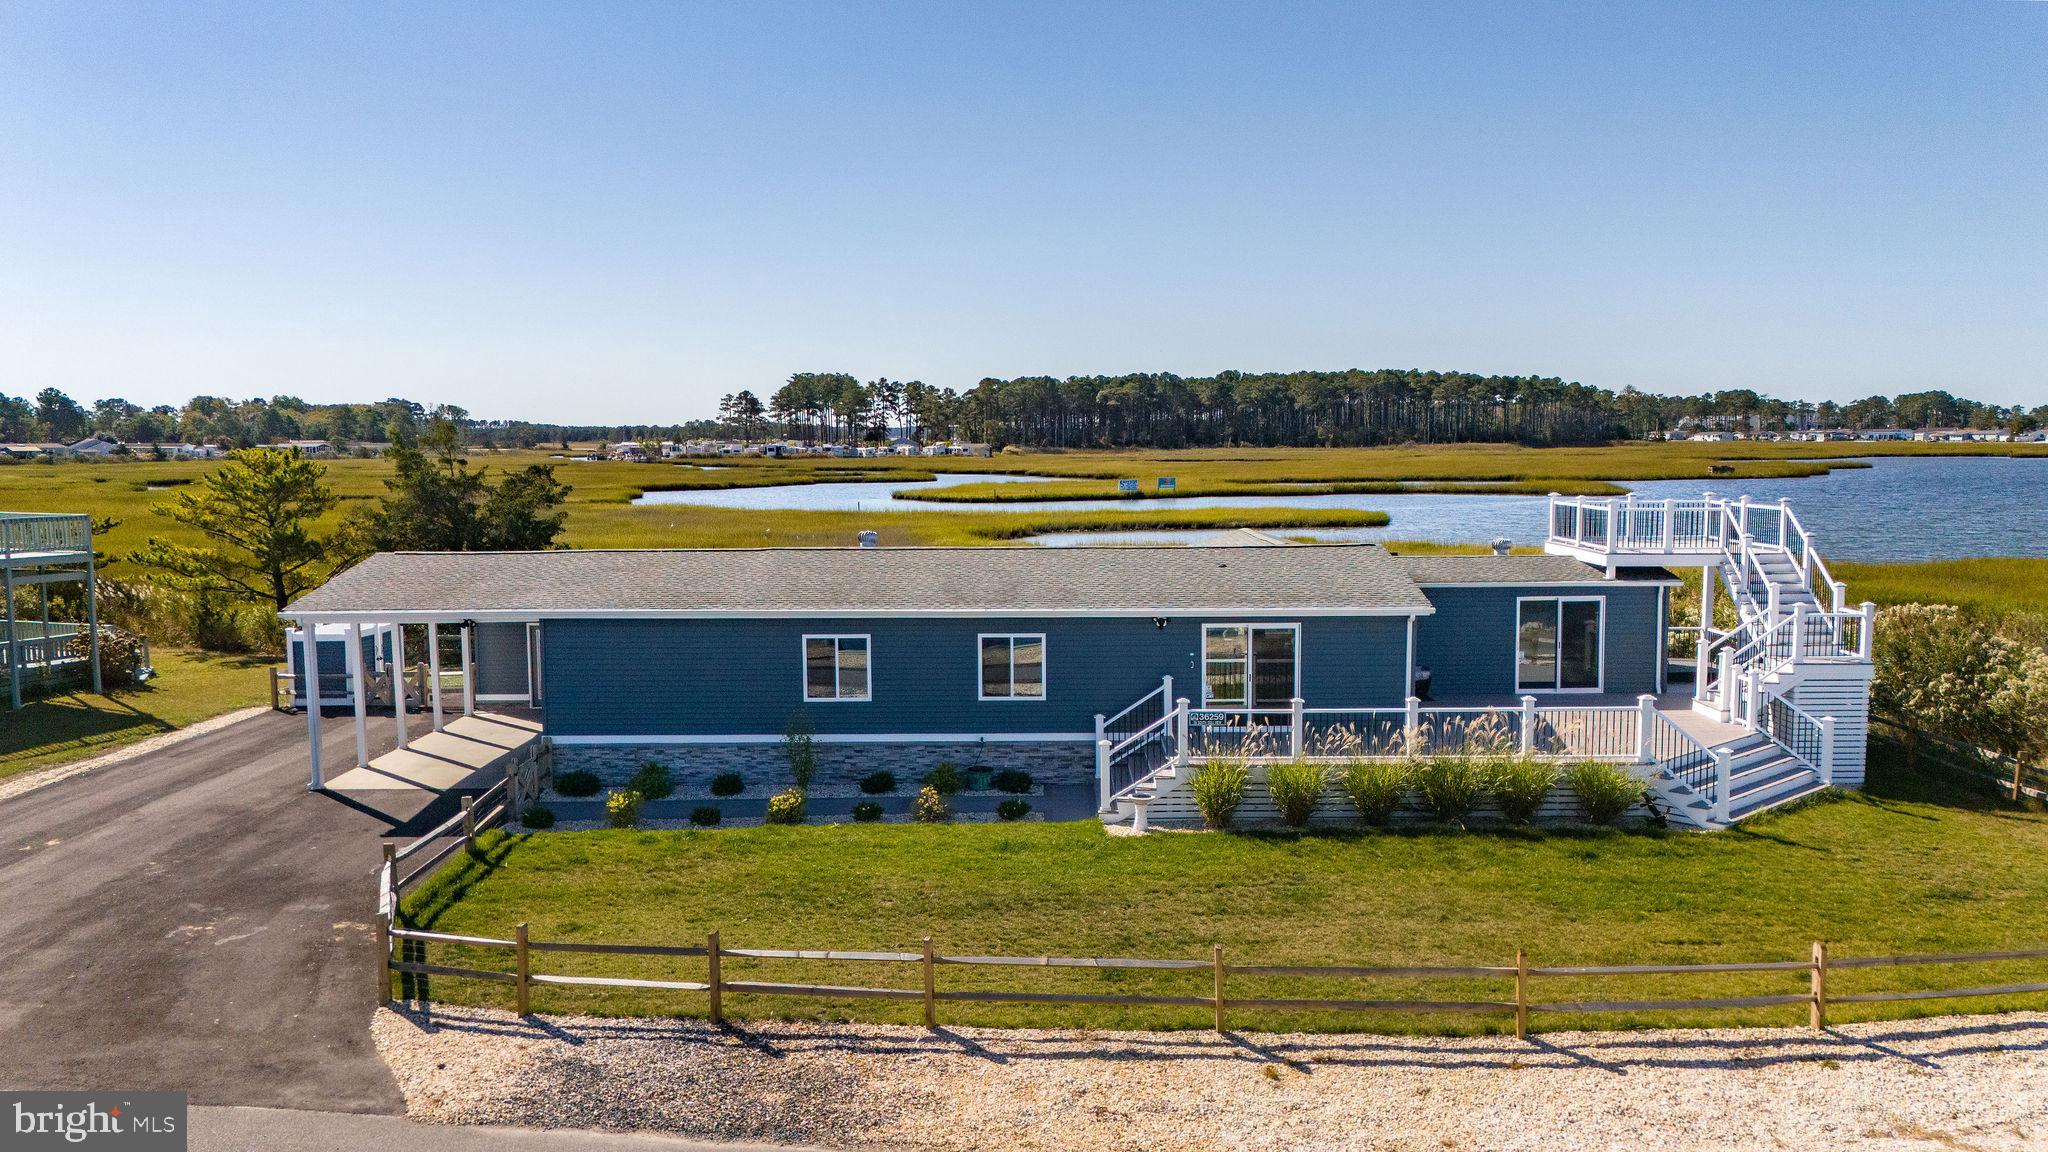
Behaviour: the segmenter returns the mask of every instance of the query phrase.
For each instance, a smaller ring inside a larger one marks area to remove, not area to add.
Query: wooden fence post
[[[475,851],[476,822],[474,810],[474,795],[465,795],[461,798],[462,812],[462,828],[466,851]]]
[[[709,1018],[712,1025],[719,1026],[722,1022],[722,982],[719,931],[713,930],[707,936]]]
[[[271,710],[276,711],[281,710],[278,670],[273,667],[266,667],[266,675],[270,682],[269,686],[270,690]]]
[[[1213,1030],[1219,1033],[1224,1032],[1224,1002],[1225,970],[1223,960],[1224,947],[1219,943],[1214,945],[1212,958],[1213,978]]]
[[[1515,1022],[1517,1039],[1527,1039],[1528,1003],[1528,969],[1525,950],[1518,947],[1515,962]]]
[[[936,1029],[935,980],[935,961],[932,936],[926,935],[923,939],[923,957],[922,962],[923,984],[923,1011],[924,1025],[929,1029]]]
[[[388,840],[381,844],[383,858],[380,873],[377,913],[375,919],[375,932],[377,992],[377,1005],[382,1008],[391,1002],[390,991],[391,926],[397,910],[397,846]],[[317,707],[317,700],[309,706]]]
[[[390,916],[380,908],[374,919],[375,962],[377,987],[375,1004],[380,1008],[388,1006],[391,1000],[390,993]]]
[[[515,927],[516,995],[516,1014],[523,1018],[530,1014],[529,983],[530,979],[528,922],[519,922]]]
[[[1824,941],[1814,941],[1812,948],[1810,1023],[1813,1030],[1822,1032],[1826,1026],[1826,1005],[1827,947]]]

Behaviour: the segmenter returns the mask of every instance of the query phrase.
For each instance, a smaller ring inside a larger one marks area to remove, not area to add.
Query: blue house
[[[1163,816],[1205,742],[1261,737],[1277,756],[1336,754],[1340,734],[1354,755],[1484,720],[1531,752],[1625,760],[1668,795],[1674,816],[1706,828],[1824,785],[1860,782],[1861,755],[1807,747],[1772,716],[1771,699],[1806,714],[1788,695],[1732,686],[1758,676],[1749,633],[1687,632],[1703,650],[1669,660],[1673,565],[1698,562],[1714,580],[1722,552],[1645,551],[1577,536],[1540,555],[1394,556],[1375,546],[1012,548],[830,548],[378,554],[301,599],[283,614],[301,626],[457,626],[470,644],[476,701],[534,709],[559,768],[588,767],[614,783],[648,760],[671,764],[686,787],[727,768],[761,779],[786,775],[782,743],[793,722],[815,731],[822,784],[847,783],[881,767],[914,777],[941,760],[995,769],[1020,766],[1045,783],[1094,785],[1107,818]],[[1762,592],[1817,653],[1822,613]],[[1868,662],[1832,632],[1830,660]]]

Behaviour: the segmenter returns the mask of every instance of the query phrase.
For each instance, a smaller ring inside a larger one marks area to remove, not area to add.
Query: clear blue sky
[[[1538,373],[1670,392],[1745,386],[1818,400],[1941,386],[2001,403],[2048,401],[2048,4],[1440,4],[1405,6],[557,3],[212,5],[9,1],[0,5],[0,390],[175,403],[194,393],[458,402],[482,415],[613,422],[706,415],[723,391],[772,389],[792,370],[841,370],[966,388],[984,375],[1399,367]]]

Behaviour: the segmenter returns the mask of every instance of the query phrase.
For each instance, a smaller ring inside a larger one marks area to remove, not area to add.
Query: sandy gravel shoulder
[[[75,776],[120,764],[272,711],[266,706],[253,706],[199,721],[184,727],[145,738],[91,758],[65,762],[24,772],[0,782],[0,802]]]
[[[521,1020],[503,1011],[440,1007],[378,1012],[373,1035],[406,1095],[410,1116],[421,1121],[658,1130],[703,1138],[870,1148],[965,1149],[1492,1149],[1914,1149],[2014,1150],[2048,1148],[2048,1012],[1846,1025],[1824,1035],[1788,1029],[1545,1034],[1533,1040],[1332,1035],[1010,1031],[758,1022],[719,1029],[700,1021],[550,1017]]]

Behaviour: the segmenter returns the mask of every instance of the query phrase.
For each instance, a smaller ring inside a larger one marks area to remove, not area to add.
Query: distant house
[[[1739,433],[1730,431],[1702,431],[1691,434],[1687,439],[1697,442],[1728,442],[1742,440],[1743,436]]]
[[[279,443],[277,447],[293,449],[302,456],[312,458],[331,458],[336,454],[333,446],[328,440],[289,440]]]
[[[95,436],[84,439],[69,445],[70,454],[75,457],[104,458],[112,456],[122,448],[120,442]]]
[[[356,441],[348,444],[347,448],[350,454],[360,458],[369,458],[380,457],[391,448],[390,442],[378,441]]]
[[[20,460],[65,460],[71,458],[72,452],[69,445],[55,442],[0,444],[0,451]]]

